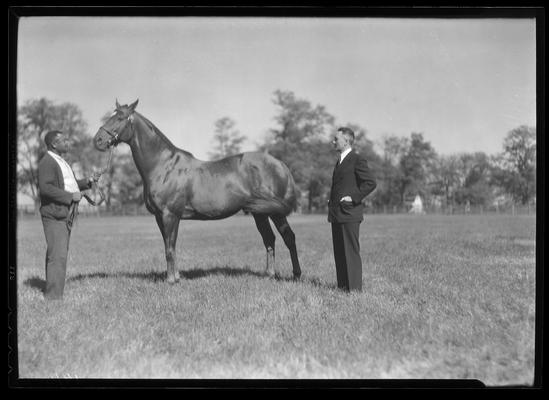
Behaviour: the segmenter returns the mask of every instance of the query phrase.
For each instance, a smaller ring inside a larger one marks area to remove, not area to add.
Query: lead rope
[[[105,200],[105,197],[102,191],[98,186],[97,183],[94,182],[92,186],[95,186],[100,196],[100,201],[96,202],[90,198],[87,194],[83,194],[83,197],[87,200],[90,205],[94,206],[98,206],[102,204]],[[99,172],[102,175],[109,171],[111,165],[112,157],[115,146],[111,146],[108,161],[106,168]]]
[[[101,170],[101,174],[107,173],[110,167],[111,162],[113,153],[115,146],[111,146],[110,153],[109,152],[109,157],[108,161],[107,166],[102,172]]]

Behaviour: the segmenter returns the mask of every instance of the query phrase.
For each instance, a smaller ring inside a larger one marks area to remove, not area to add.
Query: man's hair
[[[62,134],[62,132],[58,130],[53,130],[46,133],[46,135],[44,137],[44,141],[48,149],[50,149],[52,144],[58,135]]]
[[[350,145],[353,145],[355,138],[354,132],[349,128],[345,127],[341,127],[337,129],[340,132],[346,137]]]

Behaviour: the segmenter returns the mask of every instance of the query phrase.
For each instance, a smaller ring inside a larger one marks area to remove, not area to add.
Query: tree
[[[504,151],[498,158],[499,163],[495,170],[495,179],[514,200],[526,205],[536,194],[536,128],[525,126],[524,125],[510,131],[505,138],[503,143]]]
[[[68,133],[78,151],[72,151],[67,156],[67,161],[71,162],[78,161],[83,173],[88,172],[87,167],[92,163],[91,159],[94,155],[90,152],[82,152],[77,149],[89,144],[91,138],[86,135],[87,125],[80,110],[75,104],[69,103],[56,104],[45,98],[27,101],[18,111],[17,141],[18,153],[17,175],[18,191],[29,196],[34,200],[36,213],[40,203],[38,187],[38,176],[37,169],[39,161],[47,151],[43,138],[44,134],[51,130],[59,130]]]
[[[307,100],[297,98],[293,92],[276,90],[273,101],[277,108],[277,114],[274,118],[278,126],[270,131],[270,136],[260,149],[267,150],[271,154],[285,163],[289,168],[300,190],[307,194],[308,203],[307,208],[310,212],[314,207],[325,208],[325,194],[329,187],[329,182],[336,157],[327,138],[329,132],[333,132],[335,118],[326,111],[325,107],[320,105],[314,106]]]
[[[120,205],[135,204],[140,206],[144,204],[143,189],[143,183],[140,175],[136,167],[131,154],[127,153],[123,153],[118,156],[113,171],[113,176],[111,188],[111,195]]]
[[[279,129],[272,129],[271,132],[276,141],[302,143],[315,138],[326,138],[329,133],[333,131],[335,118],[327,112],[324,106],[320,105],[313,107],[308,100],[296,98],[294,92],[277,90],[274,93],[273,103],[280,109],[274,119],[279,125]]]
[[[455,202],[455,195],[460,185],[459,162],[459,157],[456,155],[450,155],[446,156],[437,156],[434,165],[434,174],[435,178],[431,184],[431,194],[438,196],[443,196],[446,205],[450,205],[454,206]]]
[[[401,203],[404,205],[406,194],[419,194],[424,195],[429,192],[427,187],[429,175],[432,171],[435,164],[436,154],[430,143],[425,141],[422,134],[413,132],[410,139],[409,146],[406,151],[400,159],[399,164],[401,174],[399,178],[399,188]]]
[[[307,208],[310,213],[313,209],[322,210],[327,206],[327,189],[329,186],[332,175],[334,162],[334,151],[330,143],[317,139],[308,143],[308,157],[301,161],[308,163],[302,166],[302,172],[305,177],[303,181],[305,185],[304,189],[308,197],[308,203]]]
[[[380,170],[377,177],[377,187],[373,201],[377,206],[386,205],[393,206],[401,204],[401,196],[400,183],[403,178],[399,163],[402,158],[408,150],[409,144],[408,138],[391,135],[387,135],[382,138],[381,144],[382,154],[380,158]]]
[[[489,157],[483,151],[470,154],[464,153],[459,156],[459,165],[458,170],[461,185],[457,190],[455,196],[458,204],[462,204],[487,205],[493,197],[492,192],[492,188],[490,184],[490,176],[491,166]]]
[[[235,128],[236,123],[230,117],[224,117],[219,119],[215,122],[214,151],[210,153],[210,159],[213,160],[240,153],[241,144],[246,140],[246,136],[242,135]]]
[[[366,158],[369,167],[373,175],[378,179],[381,175],[383,160],[375,150],[373,141],[369,139],[367,130],[359,125],[354,123],[350,123],[345,125],[353,131],[355,135],[355,140],[353,146],[355,150]],[[373,194],[375,197],[377,190]]]

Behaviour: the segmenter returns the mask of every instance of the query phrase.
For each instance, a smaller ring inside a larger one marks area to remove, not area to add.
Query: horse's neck
[[[133,124],[134,134],[132,139],[129,143],[134,161],[144,181],[148,180],[151,176],[151,174],[160,163],[166,162],[177,153],[182,155],[182,162],[190,162],[193,158],[190,153],[184,152],[177,148],[149,121],[139,115],[134,120]]]

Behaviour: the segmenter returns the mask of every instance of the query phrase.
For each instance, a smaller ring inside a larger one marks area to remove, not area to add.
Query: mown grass
[[[23,378],[170,378],[183,379],[238,378],[299,379],[304,378],[391,379],[478,379],[489,385],[531,385],[534,377],[535,297],[535,218],[531,216],[367,216],[360,229],[363,260],[363,292],[349,294],[337,290],[329,225],[324,216],[294,216],[288,219],[295,232],[303,273],[301,281],[292,281],[289,254],[278,236],[277,245],[278,279],[268,279],[263,275],[265,252],[251,217],[239,216],[216,222],[182,221],[177,245],[179,269],[183,279],[173,286],[166,282],[163,243],[153,217],[80,218],[72,236],[65,299],[61,302],[45,302],[42,297],[45,244],[40,220],[18,221],[17,261],[19,374]]]

